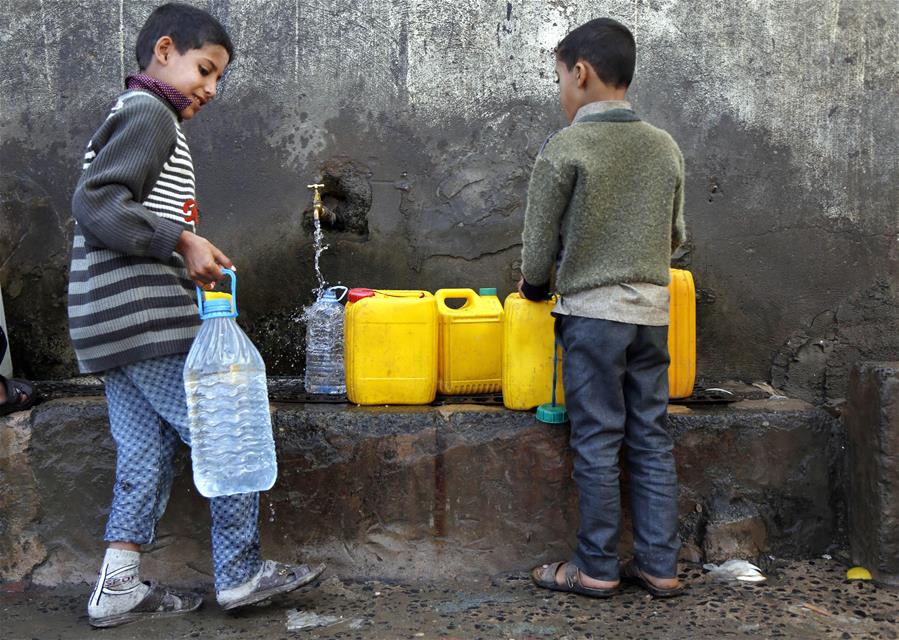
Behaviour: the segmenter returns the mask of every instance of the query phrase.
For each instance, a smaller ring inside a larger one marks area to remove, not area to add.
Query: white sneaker
[[[217,600],[224,610],[228,610],[256,603],[276,595],[286,593],[311,583],[315,580],[324,572],[326,565],[320,564],[310,567],[304,564],[290,565],[265,560],[258,573],[251,579],[242,585],[217,592]]]
[[[105,585],[93,594],[88,608],[89,622],[93,627],[112,627],[144,618],[165,617],[183,614],[196,610],[202,605],[202,598],[199,594],[176,592],[154,583],[138,583],[147,590],[145,596],[135,604],[133,599],[129,598],[120,590],[109,589]],[[134,589],[139,585],[134,585]]]

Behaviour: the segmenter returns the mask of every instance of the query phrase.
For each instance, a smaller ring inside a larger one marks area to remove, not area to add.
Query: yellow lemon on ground
[[[856,566],[849,569],[846,574],[847,579],[852,580],[871,580],[872,578],[870,571],[863,567]]]

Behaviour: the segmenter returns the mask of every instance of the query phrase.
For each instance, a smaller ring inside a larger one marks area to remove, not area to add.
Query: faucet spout
[[[322,183],[306,185],[308,189],[314,189],[313,204],[313,218],[318,221],[325,222],[329,224],[333,224],[336,217],[334,213],[323,204],[320,190],[326,186]]]

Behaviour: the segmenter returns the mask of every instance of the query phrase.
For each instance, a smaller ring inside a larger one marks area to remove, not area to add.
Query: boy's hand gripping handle
[[[236,273],[232,270],[221,266],[221,272],[231,277],[231,312],[236,315]],[[199,287],[196,286],[198,305],[201,317],[205,312],[205,296],[206,292]]]

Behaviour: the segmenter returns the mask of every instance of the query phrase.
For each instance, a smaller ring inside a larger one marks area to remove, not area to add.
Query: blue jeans
[[[150,359],[110,370],[104,376],[111,432],[117,448],[116,478],[111,509],[104,540],[148,544],[154,540],[156,527],[165,510],[173,480],[173,461],[180,441],[190,445],[186,398],[182,374],[186,355],[174,355]],[[211,498],[213,561],[217,591],[240,585],[252,578],[261,566],[258,526],[258,492]]]
[[[677,483],[672,439],[667,431],[668,369],[667,327],[645,326],[574,316],[556,316],[556,332],[564,350],[563,384],[571,426],[570,444],[574,453],[574,478],[578,488],[580,521],[577,548],[571,562],[592,578],[614,581],[619,577],[618,543],[621,525],[619,453],[622,443],[626,444],[634,533],[634,557],[640,569],[656,577],[675,578],[680,542],[678,538]]]

